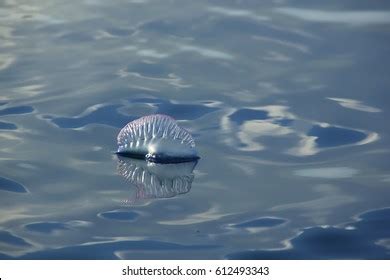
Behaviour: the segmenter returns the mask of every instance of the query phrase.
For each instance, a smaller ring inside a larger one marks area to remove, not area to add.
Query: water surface
[[[185,1],[120,0],[113,3],[97,0],[77,1],[0,1],[0,259],[221,259],[389,259],[390,245],[389,97],[390,43],[390,3],[364,1],[330,1],[320,4],[309,1]],[[112,153],[117,149],[116,136],[125,123],[153,112],[171,115],[194,136],[201,159],[195,167],[179,166],[164,168],[120,160]],[[142,173],[150,181],[140,180]]]

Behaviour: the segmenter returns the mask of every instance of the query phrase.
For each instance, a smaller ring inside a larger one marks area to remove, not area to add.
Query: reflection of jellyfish
[[[143,158],[153,162],[169,163],[186,162],[197,160],[199,158],[195,149],[195,143],[189,132],[178,126],[174,119],[168,116],[156,114],[140,118],[129,123],[121,130],[117,137],[118,145],[118,149],[117,154],[124,156],[135,158]]]
[[[119,156],[118,159],[118,165],[117,167],[119,174],[126,178],[134,187],[135,192],[129,202],[134,202],[143,199],[168,198],[173,197],[180,194],[184,194],[190,191],[192,182],[194,178],[194,174],[192,172],[196,165],[197,161],[184,162],[180,163],[163,164],[151,162],[139,159],[126,158]]]

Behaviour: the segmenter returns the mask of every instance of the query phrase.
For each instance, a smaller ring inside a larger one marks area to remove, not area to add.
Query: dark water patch
[[[240,228],[263,227],[265,228],[270,227],[274,227],[282,224],[286,222],[286,220],[284,219],[268,217],[263,217],[265,218],[260,218],[252,220],[247,221],[242,223],[236,224],[235,224],[231,227]]]
[[[27,230],[40,233],[50,234],[56,231],[65,230],[69,230],[69,229],[66,224],[58,222],[36,222],[38,223],[34,223],[28,224],[24,226]]]
[[[9,130],[16,130],[17,128],[17,126],[15,124],[11,123],[4,122],[0,121],[0,129]]]
[[[390,237],[390,207],[384,209],[374,210],[360,215],[358,221],[347,224],[345,228],[331,227],[313,227],[305,229],[301,234],[291,240],[291,248],[279,250],[259,250],[238,252],[227,255],[227,259],[390,259],[389,251],[384,247],[377,244],[377,240]]]
[[[102,124],[111,126],[121,128],[131,121],[137,118],[133,116],[126,116],[118,112],[117,109],[123,105],[105,105],[87,113],[80,116],[74,117],[54,117],[51,121],[59,127],[62,128],[78,128],[83,127],[90,124]]]
[[[252,120],[264,120],[269,118],[268,116],[268,112],[264,110],[246,109],[240,109],[235,112],[229,116],[230,119],[239,125],[243,124],[245,121]]]
[[[355,223],[352,223],[349,225],[355,227],[359,231],[365,234],[367,238],[372,239],[390,238],[390,208],[382,208],[384,209],[375,210],[364,213],[359,216],[359,221]]]
[[[14,106],[16,107],[11,107],[0,110],[0,116],[9,115],[21,114],[25,114],[30,113],[34,111],[34,108],[30,106]]]
[[[277,124],[281,126],[287,127],[291,126],[294,121],[293,119],[275,119],[277,120],[273,120],[273,123]]]
[[[97,216],[107,219],[121,221],[135,221],[139,216],[140,215],[136,212],[132,211],[116,210],[113,210],[115,211],[110,211],[97,214],[99,215]]]
[[[367,242],[362,236],[358,235],[354,231],[335,228],[311,228],[305,230],[300,236],[292,240],[293,249],[279,250],[269,250],[247,251],[239,252],[227,255],[227,259],[379,259],[385,259],[390,257],[384,248],[376,244]]]
[[[362,221],[368,221],[371,223],[375,222],[376,221],[388,221],[386,222],[390,223],[390,208],[383,208],[383,209],[366,212],[360,215],[359,218],[363,220]]]
[[[12,180],[2,177],[0,177],[0,190],[11,192],[22,193],[26,193],[28,192],[26,188],[22,185]]]
[[[316,142],[319,148],[333,147],[345,145],[352,144],[356,143],[365,139],[367,135],[362,132],[350,129],[338,127],[323,127],[318,125],[314,125],[308,132],[308,136],[313,136],[317,137]]]
[[[167,258],[169,258],[169,251],[185,251],[189,253],[193,250],[212,250],[220,247],[216,245],[183,245],[175,243],[147,240],[142,241],[124,241],[104,242],[92,244],[71,246],[57,249],[52,249],[29,253],[18,258],[21,259],[46,259],[67,260],[71,259],[75,260],[90,259],[119,259],[115,254],[116,251],[125,251],[129,250],[138,251],[167,251]],[[135,255],[138,252],[134,252]]]
[[[12,259],[12,257],[4,254],[0,253],[0,260],[7,260]]]
[[[7,231],[3,230],[0,230],[0,243],[3,243],[14,246],[26,247],[31,246],[29,243],[22,238],[16,236]]]

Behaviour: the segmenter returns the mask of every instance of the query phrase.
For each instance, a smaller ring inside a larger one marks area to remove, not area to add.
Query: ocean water
[[[324,3],[300,0],[250,1],[186,1],[122,0],[113,2],[98,0],[72,1],[20,1],[2,0],[0,4],[0,259],[390,259],[390,151],[389,142],[390,4],[383,1],[328,1]],[[116,135],[125,124],[139,117],[155,113],[169,114],[194,136],[201,159],[196,163],[153,165],[144,161],[119,158],[113,153],[117,150]]]

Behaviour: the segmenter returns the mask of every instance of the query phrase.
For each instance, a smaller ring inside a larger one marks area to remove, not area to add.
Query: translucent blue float
[[[199,159],[195,147],[195,143],[190,133],[186,130],[180,127],[173,118],[165,115],[156,114],[143,117],[128,123],[120,132],[117,137],[118,145],[118,149],[117,154],[123,156],[134,158],[143,158],[151,162],[166,163],[174,163],[194,161]]]

